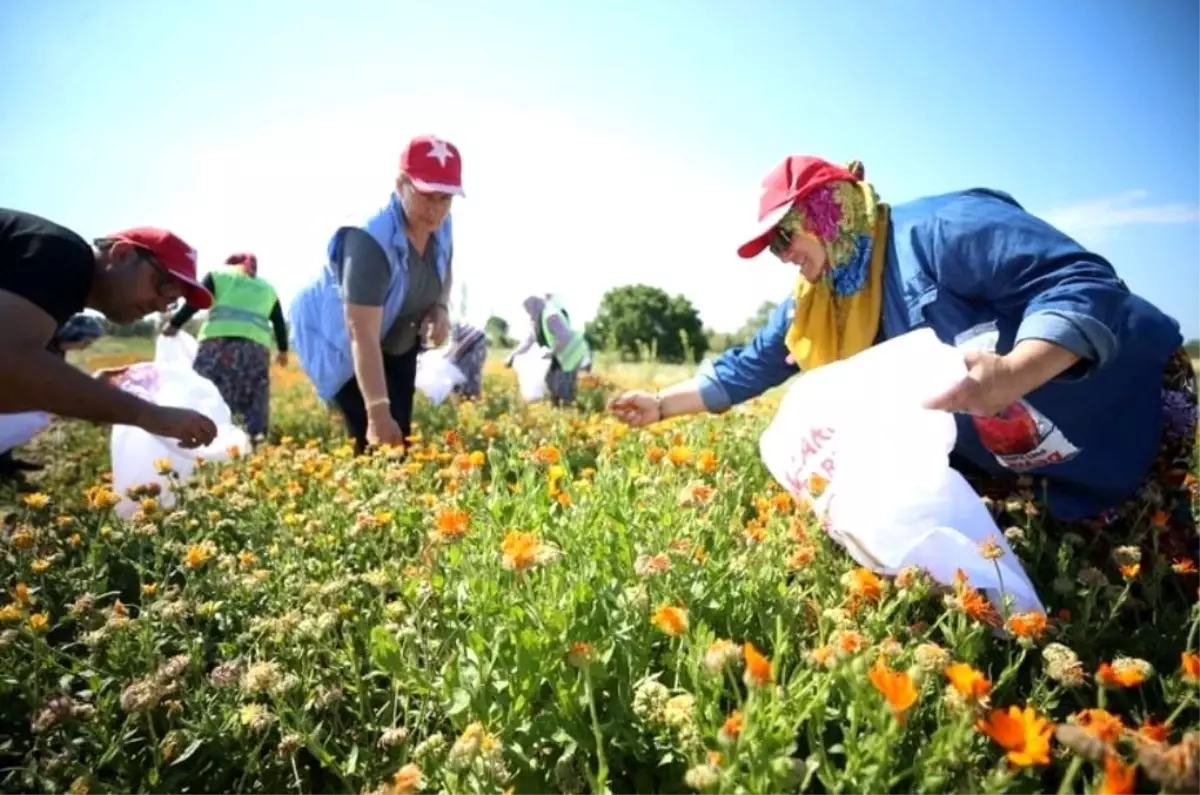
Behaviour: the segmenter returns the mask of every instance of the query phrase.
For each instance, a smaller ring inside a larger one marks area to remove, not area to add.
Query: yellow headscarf
[[[798,279],[795,295],[795,314],[786,337],[786,345],[796,364],[803,370],[810,370],[852,356],[873,345],[878,332],[882,309],[882,274],[887,245],[889,207],[881,202],[871,184],[861,180],[862,164],[852,163],[849,168],[860,180],[832,182],[811,192],[783,217],[777,226],[790,234],[803,234],[823,243],[829,266],[816,283],[810,283],[802,276]]]

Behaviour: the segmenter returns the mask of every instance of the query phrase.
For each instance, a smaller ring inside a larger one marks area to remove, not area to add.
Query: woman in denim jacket
[[[752,341],[703,364],[695,377],[655,393],[633,390],[610,401],[611,412],[636,426],[695,412],[721,413],[780,384],[796,373],[850,357],[876,343],[925,326],[963,351],[968,377],[928,406],[956,413],[959,436],[952,462],[983,493],[999,502],[1043,496],[1052,517],[1098,529],[1148,516],[1159,537],[1159,549],[1172,557],[1185,555],[1195,541],[1195,477],[1190,475],[1196,436],[1196,378],[1176,321],[1130,290],[1103,257],[1088,250],[1002,192],[977,187],[890,206],[880,200],[858,162],[844,169],[816,157],[789,156],[765,178],[759,209],[760,228],[738,253],[748,259],[767,250],[800,271],[795,291],[783,301]]]

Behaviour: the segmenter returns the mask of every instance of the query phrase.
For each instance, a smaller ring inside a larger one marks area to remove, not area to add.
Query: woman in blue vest
[[[453,246],[450,211],[453,197],[462,195],[462,166],[458,148],[434,136],[420,136],[411,140],[401,155],[399,173],[388,201],[356,226],[342,226],[334,232],[327,249],[328,265],[295,296],[288,313],[298,360],[322,400],[331,401],[342,414],[359,453],[370,444],[404,445],[410,435],[417,363],[425,335],[434,347],[443,345],[450,331],[449,308]]]
[[[582,332],[572,328],[565,308],[550,293],[543,296],[529,296],[522,305],[530,317],[532,327],[530,334],[510,356],[506,364],[511,367],[513,359],[523,353],[536,344],[551,351],[551,365],[546,377],[546,387],[552,405],[569,405],[575,401],[577,380],[580,371],[590,367],[590,349]]]
[[[978,187],[889,206],[881,202],[856,162],[846,169],[814,157],[789,156],[765,178],[759,211],[760,231],[738,251],[746,259],[767,250],[801,272],[796,286],[750,343],[727,351],[701,367],[696,377],[657,392],[632,391],[610,401],[611,411],[631,425],[645,425],[669,417],[703,411],[719,413],[765,392],[798,372],[850,357],[875,343],[921,327],[931,327],[942,341],[962,348],[969,375],[929,407],[956,413],[959,434],[953,462],[983,494],[1002,500],[1044,495],[1050,515],[1098,529],[1154,516],[1161,549],[1171,556],[1183,556],[1196,537],[1191,497],[1186,484],[1196,437],[1196,376],[1176,322],[1126,286],[1106,260],[1022,208],[1009,194]]]
[[[199,347],[194,364],[196,372],[214,383],[228,405],[235,420],[240,419],[252,441],[265,439],[269,430],[270,400],[270,346],[273,339],[278,350],[277,363],[286,367],[288,359],[288,336],[282,309],[274,288],[258,274],[257,257],[250,253],[238,253],[226,258],[225,267],[206,274],[203,284],[213,294],[213,303],[198,334]],[[163,335],[174,336],[192,317],[198,309],[185,303],[163,328]]]

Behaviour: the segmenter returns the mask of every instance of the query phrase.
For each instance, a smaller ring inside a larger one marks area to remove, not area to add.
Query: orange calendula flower
[[[583,641],[575,641],[570,645],[567,656],[569,664],[578,668],[582,668],[586,666],[594,656],[595,650],[593,644]]]
[[[1110,663],[1101,663],[1097,671],[1097,678],[1105,685],[1112,687],[1130,688],[1139,686],[1147,680],[1150,671],[1149,666],[1141,661],[1128,659],[1118,659]]]
[[[1189,682],[1194,683],[1200,682],[1200,655],[1192,651],[1188,650],[1181,653],[1181,674],[1182,678]]]
[[[1126,765],[1119,757],[1109,752],[1105,757],[1103,782],[1098,790],[1098,795],[1134,795],[1137,773],[1136,766]]]
[[[699,471],[708,475],[716,470],[718,461],[716,453],[710,449],[703,449],[698,453],[696,461],[696,466]]]
[[[735,710],[727,718],[719,731],[718,736],[719,741],[726,745],[734,743],[740,735],[743,726],[744,720],[740,711]]]
[[[443,540],[452,540],[460,538],[466,534],[468,528],[469,516],[467,512],[460,509],[450,508],[443,508],[435,514],[435,528],[437,536]]]
[[[533,533],[513,530],[508,532],[501,544],[502,565],[507,569],[520,572],[530,568],[537,563],[540,544],[537,536]]]
[[[829,484],[828,479],[814,472],[809,478],[808,489],[813,498],[819,498],[825,491]]]
[[[669,636],[674,637],[682,635],[688,629],[688,614],[685,608],[669,605],[660,605],[654,612],[651,619],[652,624]]]
[[[881,580],[874,572],[865,568],[857,568],[848,573],[848,590],[853,600],[878,603],[882,597]]]
[[[1119,739],[1124,729],[1123,720],[1103,709],[1092,708],[1083,710],[1072,716],[1074,722],[1091,736],[1105,743],[1113,743]]]
[[[388,795],[414,795],[421,790],[422,782],[422,773],[419,766],[410,762],[399,769],[390,781],[381,790]]]
[[[993,709],[987,717],[978,721],[976,728],[1006,750],[1006,759],[1018,768],[1050,764],[1050,743],[1054,728],[1053,724],[1038,715],[1032,707],[1010,706],[1007,710]]]
[[[883,696],[888,706],[892,711],[896,720],[903,720],[904,715],[915,703],[917,699],[917,691],[911,676],[906,672],[893,670],[888,667],[882,656],[877,659],[875,664],[868,673],[869,678],[872,684]]]
[[[533,458],[537,463],[551,465],[559,463],[561,459],[561,455],[558,449],[551,445],[544,445],[536,449],[533,454]]]
[[[743,652],[745,664],[744,682],[750,687],[764,687],[770,684],[773,680],[770,661],[750,641],[743,644]]]
[[[1197,564],[1191,558],[1178,558],[1172,564],[1172,570],[1178,574],[1192,574],[1198,572]]]
[[[669,450],[667,456],[668,460],[675,466],[683,466],[692,462],[693,456],[691,449],[683,445],[674,445]]]
[[[1047,616],[1039,610],[1011,615],[1006,623],[1006,627],[1010,633],[1019,638],[1024,638],[1032,640],[1037,640],[1044,634],[1048,626]]]
[[[976,621],[995,627],[1001,626],[1001,619],[992,603],[982,594],[970,586],[964,573],[958,569],[955,579],[955,595],[954,602],[957,609]]]
[[[966,663],[954,663],[946,666],[944,673],[953,688],[966,699],[977,701],[989,696],[991,688],[991,682],[984,674]]]
[[[1146,717],[1139,728],[1137,733],[1140,738],[1153,742],[1160,743],[1167,742],[1170,735],[1170,725],[1159,721],[1151,717]]]

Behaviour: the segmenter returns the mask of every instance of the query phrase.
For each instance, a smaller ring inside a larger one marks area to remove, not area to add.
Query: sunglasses
[[[793,236],[791,232],[778,226],[772,231],[769,243],[769,249],[771,253],[778,257],[782,256],[790,247],[792,242]]]
[[[173,301],[183,297],[183,288],[179,281],[152,255],[143,250],[138,250],[138,259],[150,266],[154,275],[156,292],[161,298]]]

